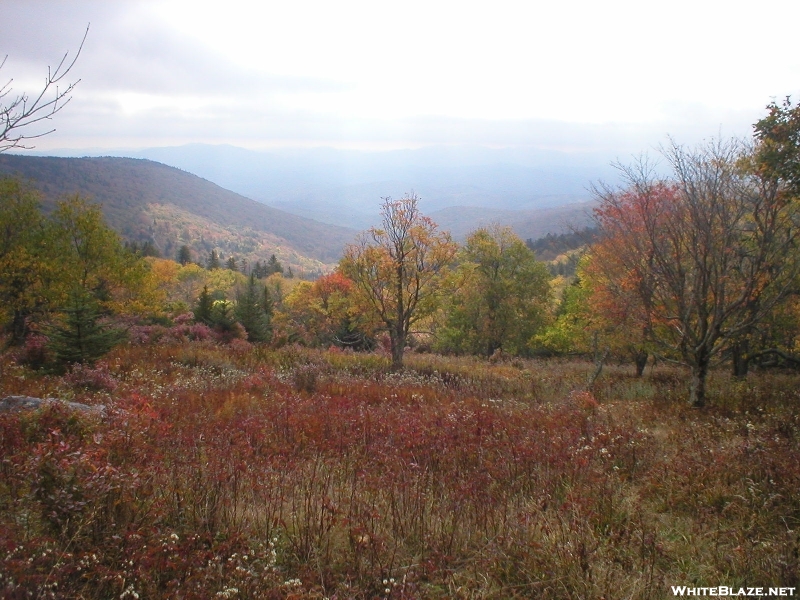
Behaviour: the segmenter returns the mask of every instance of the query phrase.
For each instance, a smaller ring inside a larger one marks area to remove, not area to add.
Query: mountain
[[[413,191],[421,198],[420,207],[428,216],[444,209],[462,211],[457,229],[468,232],[487,220],[512,225],[520,236],[529,237],[536,231],[557,233],[563,230],[563,224],[550,220],[545,209],[590,201],[589,185],[601,179],[613,180],[617,173],[608,166],[608,157],[565,152],[458,146],[439,146],[416,149],[371,152],[328,148],[277,149],[258,151],[224,145],[190,145],[118,152],[122,155],[154,160],[189,171],[245,196],[298,215],[332,224],[363,230],[378,223],[380,199],[387,196],[396,198]],[[470,225],[464,221],[470,213],[477,217]],[[486,210],[465,211],[455,206]],[[574,206],[576,215],[584,209]]]
[[[214,247],[225,257],[234,256],[250,261],[267,260],[272,253],[285,265],[300,273],[316,274],[338,260],[345,245],[353,240],[357,232],[353,229],[325,224],[295,215],[247,198],[185,171],[149,160],[111,157],[79,158],[40,157],[0,154],[0,174],[19,176],[32,182],[43,194],[46,209],[61,197],[78,194],[100,204],[107,222],[128,241],[152,241],[166,257],[174,257],[182,244],[189,245],[198,260],[203,260]]]
[[[441,228],[450,231],[455,239],[464,240],[471,232],[480,227],[496,224],[510,226],[520,238],[536,240],[550,234],[560,234],[584,228],[592,224],[592,209],[595,202],[585,201],[556,206],[523,210],[498,210],[479,207],[457,206],[435,211],[429,215]]]

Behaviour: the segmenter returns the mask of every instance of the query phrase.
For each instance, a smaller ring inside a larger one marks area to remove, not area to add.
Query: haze
[[[800,3],[786,0],[764,4],[695,1],[652,3],[622,1],[598,2],[428,2],[381,3],[371,2],[167,2],[4,0],[0,6],[0,53],[9,57],[0,75],[13,79],[14,91],[36,91],[46,72],[66,51],[75,52],[88,22],[90,31],[74,75],[82,79],[69,106],[53,122],[57,132],[36,142],[38,151],[65,149],[120,150],[196,143],[236,145],[252,149],[325,146],[356,149],[417,148],[430,145],[467,145],[559,151],[617,157],[653,148],[669,134],[688,143],[716,135],[748,135],[770,100],[798,92],[800,61],[795,42]]]

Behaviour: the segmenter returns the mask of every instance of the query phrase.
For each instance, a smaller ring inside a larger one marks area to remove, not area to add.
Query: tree
[[[15,179],[1,179],[0,184],[0,316],[11,323],[11,343],[20,343],[26,335],[30,318],[59,308],[69,302],[71,292],[76,286],[92,294],[106,310],[128,312],[144,305],[136,299],[147,274],[147,263],[124,247],[118,235],[105,224],[100,209],[76,197],[60,202],[48,219],[41,213],[38,194]]]
[[[328,275],[324,275],[312,283],[304,281],[298,283],[286,297],[284,301],[284,314],[288,322],[287,325],[300,340],[310,345],[335,346],[363,349],[370,346],[370,326],[354,307],[353,299],[354,283],[337,271]]]
[[[38,193],[16,179],[4,178],[0,180],[0,313],[10,324],[11,344],[20,344],[26,335],[28,317],[46,302],[42,282],[43,268],[52,262],[46,259],[47,246],[44,242],[44,220],[40,210]]]
[[[456,277],[459,283],[448,304],[447,325],[441,333],[449,350],[463,351],[491,356],[498,350],[518,354],[527,352],[529,341],[546,322],[550,297],[549,273],[545,265],[535,259],[535,255],[509,227],[480,228],[470,235],[460,254]]]
[[[90,365],[108,352],[123,339],[124,335],[122,331],[104,325],[99,321],[100,313],[96,300],[83,288],[76,286],[70,294],[68,303],[64,310],[64,322],[53,325],[49,330],[50,345],[58,362],[63,364],[80,363]]]
[[[188,245],[183,244],[180,248],[178,252],[177,258],[177,262],[178,262],[183,266],[185,266],[191,262],[191,251]]]
[[[440,232],[434,222],[419,212],[417,195],[411,194],[399,200],[385,198],[381,208],[383,228],[373,228],[361,235],[357,243],[348,247],[340,264],[340,272],[355,283],[360,303],[384,325],[390,336],[393,368],[402,366],[404,350],[412,325],[433,313],[438,303],[443,271],[452,262],[457,248],[447,232]]]
[[[265,270],[265,276],[269,276],[276,273],[283,273],[284,271],[283,267],[274,254],[272,254],[266,265]]]
[[[14,79],[10,79],[0,87],[0,152],[15,148],[31,148],[25,145],[26,140],[38,138],[53,132],[53,129],[39,133],[27,133],[33,125],[50,119],[67,105],[71,99],[70,95],[80,80],[64,84],[79,57],[88,34],[88,27],[73,59],[69,61],[67,52],[54,70],[48,67],[48,73],[41,91],[33,96],[23,93],[14,95],[11,85]],[[0,61],[0,71],[7,61],[7,56]]]
[[[672,177],[657,179],[645,161],[622,170],[628,185],[625,189],[601,188],[595,191],[600,203],[595,215],[604,237],[598,245],[604,259],[599,264],[615,287],[609,290],[621,304],[635,297],[634,309],[647,332],[663,351],[691,368],[690,403],[699,407],[705,404],[706,377],[712,360],[749,332],[789,295],[794,287],[800,263],[794,256],[797,244],[796,210],[773,182],[741,167],[747,151],[741,143],[714,141],[691,152],[674,144],[663,152],[672,169]]]
[[[76,195],[59,203],[50,218],[48,238],[59,261],[57,275],[49,285],[60,287],[62,300],[70,294],[73,287],[77,286],[94,294],[97,299],[102,300],[107,308],[121,309],[125,301],[126,291],[134,293],[146,269],[145,262],[126,250],[118,234],[105,223],[99,206],[90,203]]]
[[[212,270],[219,269],[221,265],[220,266],[220,261],[219,256],[216,250],[212,249],[210,252],[209,257],[207,263],[207,269]]]
[[[235,313],[237,320],[244,328],[247,333],[248,340],[252,342],[265,342],[269,340],[271,333],[270,321],[272,308],[267,290],[263,285],[260,291],[255,276],[251,274],[243,291],[237,293]]]
[[[204,286],[202,291],[199,296],[198,300],[193,312],[194,316],[196,322],[208,325],[212,325],[212,312],[214,301],[208,289],[208,286]]]
[[[773,101],[767,108],[768,114],[754,125],[754,134],[757,145],[751,161],[752,167],[761,178],[773,181],[781,187],[783,192],[797,198],[800,194],[800,105],[793,105],[788,96],[780,106]]]
[[[234,303],[228,300],[215,300],[212,306],[211,317],[211,325],[223,334],[227,336],[242,337],[245,332],[243,328],[236,319]]]

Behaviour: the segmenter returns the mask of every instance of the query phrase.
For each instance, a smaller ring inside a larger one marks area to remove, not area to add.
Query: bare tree
[[[88,25],[86,31],[74,57],[70,61],[68,51],[55,68],[48,67],[47,77],[39,93],[35,95],[24,93],[14,94],[13,79],[9,79],[0,89],[0,153],[15,148],[27,149],[33,147],[25,145],[26,140],[42,137],[54,131],[53,129],[39,133],[28,133],[30,126],[40,122],[49,120],[69,103],[72,92],[80,80],[68,82],[67,78],[76,63],[85,42],[89,29]],[[0,70],[4,67],[7,59],[7,54],[0,62]]]
[[[798,219],[790,198],[780,193],[774,181],[763,178],[744,168],[749,151],[741,143],[716,141],[692,151],[673,144],[663,152],[673,170],[668,179],[657,179],[645,164],[622,169],[629,185],[621,190],[605,188],[596,191],[601,204],[595,213],[605,236],[601,243],[611,251],[603,253],[609,275],[619,279],[618,288],[637,296],[648,334],[667,352],[691,368],[690,402],[697,407],[705,405],[705,381],[712,359],[744,337],[794,290],[800,268],[797,252]]]

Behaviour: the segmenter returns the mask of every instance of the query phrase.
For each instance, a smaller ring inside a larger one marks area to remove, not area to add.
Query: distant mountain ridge
[[[320,272],[339,258],[345,245],[355,239],[356,230],[326,224],[291,214],[237,194],[190,173],[149,160],[116,157],[68,158],[26,156],[0,153],[0,174],[19,176],[32,182],[43,194],[46,207],[64,196],[78,194],[100,204],[108,223],[129,241],[153,241],[165,256],[174,258],[177,248],[186,243],[201,261],[213,247],[221,249],[224,256],[237,256],[251,261],[264,260],[274,253],[284,264],[308,273]]]
[[[327,223],[362,230],[379,223],[380,198],[388,196],[396,198],[413,191],[421,198],[420,208],[460,239],[477,227],[490,222],[510,225],[522,239],[566,231],[575,222],[582,227],[591,195],[587,188],[598,179],[614,179],[616,174],[604,157],[540,150],[498,149],[479,147],[427,147],[419,149],[369,152],[328,148],[275,149],[259,151],[224,145],[191,144],[182,146],[119,151],[120,155],[151,159],[197,174],[225,188],[288,212]]]

